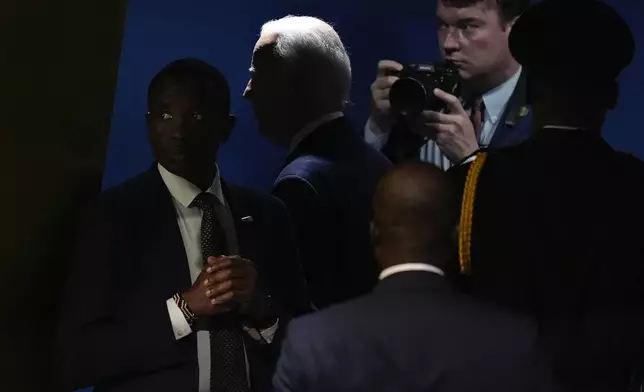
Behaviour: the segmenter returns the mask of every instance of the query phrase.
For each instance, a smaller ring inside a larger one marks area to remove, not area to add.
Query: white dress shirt
[[[299,131],[295,134],[291,140],[289,147],[289,153],[293,151],[303,140],[321,126],[336,119],[340,118],[344,116],[344,112],[331,112],[309,123]]]
[[[515,89],[521,74],[521,67],[513,76],[502,84],[484,94],[482,98],[485,106],[484,122],[479,141],[480,147],[486,147],[491,141],[507,105]],[[444,170],[449,169],[453,164],[440,150],[437,144],[432,140],[428,140],[426,144],[420,148],[420,160],[431,163]],[[373,119],[369,118],[365,126],[365,139],[368,144],[379,150],[385,145],[389,137],[389,131],[385,130],[380,130]]]
[[[199,208],[190,206],[194,199],[202,192],[198,187],[183,178],[171,173],[162,166],[158,165],[159,172],[172,197],[177,214],[177,221],[183,241],[190,270],[191,279],[194,283],[202,270],[205,263],[201,254],[200,243],[201,222],[203,213]],[[210,188],[206,191],[217,197],[223,207],[215,208],[215,214],[225,232],[228,248],[231,255],[238,254],[239,250],[235,229],[235,222],[224,197],[222,190],[219,169]],[[210,336],[209,331],[195,328],[197,335],[197,342],[199,377],[199,392],[210,392]],[[166,303],[175,338],[179,340],[194,332],[181,311],[171,297]],[[256,340],[264,339],[267,343],[271,342],[278,327],[278,323],[261,332],[261,338],[255,329],[243,328],[248,334]],[[248,374],[248,361],[246,361]]]
[[[441,269],[432,265],[423,263],[403,263],[386,268],[381,272],[379,276],[379,280],[382,280],[392,275],[403,272],[414,271],[422,271],[434,273],[444,277],[444,271]]]

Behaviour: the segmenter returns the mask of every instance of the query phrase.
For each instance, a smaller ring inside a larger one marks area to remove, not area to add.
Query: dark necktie
[[[481,140],[481,134],[483,129],[483,125],[485,120],[484,116],[485,112],[485,105],[482,97],[477,97],[473,102],[471,108],[471,113],[470,118],[473,124],[476,137],[479,144]]]
[[[224,315],[213,317],[210,326],[210,335],[211,361],[210,376],[211,392],[249,392],[250,388],[248,382],[246,370],[246,363],[241,324],[237,318],[231,313],[225,313]],[[219,221],[215,215],[215,206],[220,204],[214,195],[207,193],[200,193],[191,204],[203,210],[201,229],[201,245],[202,255],[205,263],[209,256],[218,256],[227,254],[227,246],[225,233]]]

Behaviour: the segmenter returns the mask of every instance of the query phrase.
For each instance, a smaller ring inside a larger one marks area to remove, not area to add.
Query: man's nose
[[[170,133],[171,138],[178,140],[183,140],[188,132],[190,132],[190,121],[189,121],[183,117],[175,117],[170,127]]]
[[[251,80],[249,80],[245,89],[243,93],[243,97],[246,99],[251,99],[252,90],[251,85]]]
[[[446,53],[452,53],[458,50],[460,46],[456,31],[453,29],[449,29],[444,33],[442,45],[443,49]]]

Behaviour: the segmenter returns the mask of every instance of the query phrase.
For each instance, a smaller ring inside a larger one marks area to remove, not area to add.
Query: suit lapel
[[[519,144],[528,138],[532,132],[531,110],[527,104],[527,78],[523,70],[514,91],[508,103],[507,107],[490,143],[489,147],[495,149],[507,147]]]
[[[255,213],[256,209],[251,206],[251,201],[243,190],[234,185],[229,184],[222,179],[222,190],[232,216],[240,254],[243,257],[254,261],[258,260],[259,252],[258,246],[257,221],[258,217]]]
[[[148,206],[146,210],[143,229],[147,240],[145,254],[152,255],[149,267],[153,267],[160,277],[162,287],[167,289],[172,288],[172,292],[183,292],[191,286],[190,270],[182,237],[177,221],[176,211],[171,196],[160,175],[155,165],[148,173],[149,188]]]

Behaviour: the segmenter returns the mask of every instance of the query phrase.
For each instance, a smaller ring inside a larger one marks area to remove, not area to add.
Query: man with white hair
[[[368,225],[371,218],[370,201],[379,178],[390,166],[389,161],[381,154],[366,144],[344,117],[343,111],[349,96],[351,81],[351,69],[349,57],[339,36],[331,26],[323,21],[312,17],[289,16],[265,23],[253,52],[251,76],[243,96],[251,101],[260,132],[264,137],[289,150],[285,165],[274,184],[273,193],[285,203],[296,225],[302,262],[313,302],[319,308],[370,292],[377,281],[377,273],[370,248]]]

